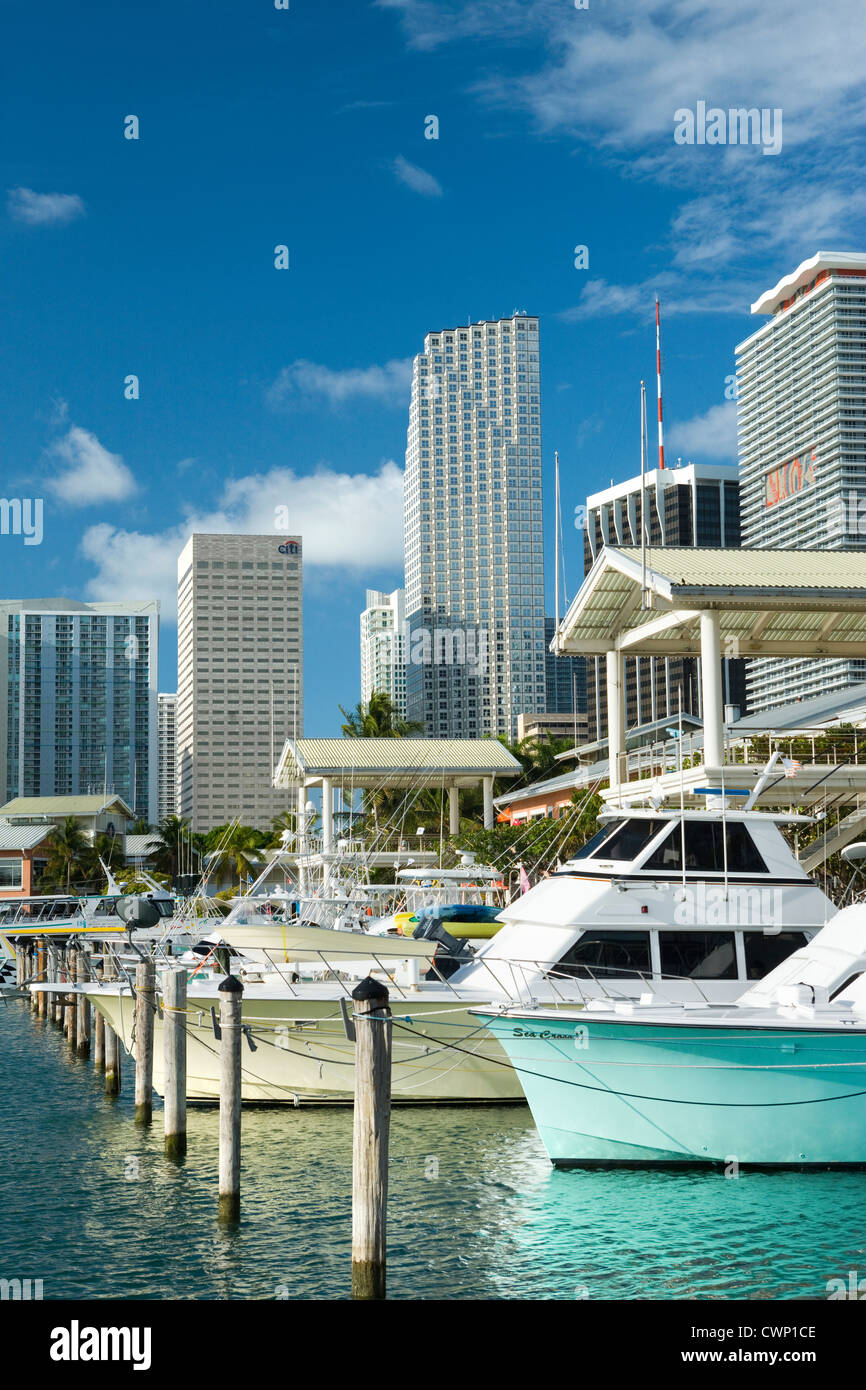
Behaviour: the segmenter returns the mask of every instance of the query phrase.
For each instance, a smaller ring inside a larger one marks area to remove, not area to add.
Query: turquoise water
[[[397,1110],[392,1119],[388,1281],[392,1298],[788,1299],[826,1297],[827,1280],[866,1267],[866,1173],[747,1173],[733,1180],[711,1171],[552,1171],[525,1107]],[[220,1229],[216,1219],[217,1112],[190,1110],[188,1158],[178,1166],[162,1157],[161,1111],[151,1131],[136,1130],[132,1118],[132,1062],[124,1057],[124,1095],[108,1104],[91,1064],[70,1058],[59,1032],[14,1001],[0,1011],[0,1278],[42,1278],[45,1298],[342,1298],[348,1296],[351,1216],[351,1113],[342,1110],[244,1109],[242,1222],[234,1233]]]

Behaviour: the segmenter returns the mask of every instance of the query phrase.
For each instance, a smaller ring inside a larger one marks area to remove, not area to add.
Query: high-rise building
[[[177,814],[176,795],[177,746],[176,737],[177,695],[173,693],[159,693],[158,698],[158,820]]]
[[[544,621],[546,698],[545,709],[547,713],[559,715],[577,713],[581,714],[586,712],[586,658],[570,656],[557,656],[549,649],[555,634],[555,617],[547,616]]]
[[[271,820],[289,807],[289,792],[272,787],[273,770],[286,738],[298,735],[302,728],[302,547],[300,538],[279,535],[192,534],[178,560],[177,802],[180,814],[189,819],[195,831],[204,831],[235,819],[259,829],[269,829]]]
[[[818,252],[751,305],[753,314],[769,316],[767,322],[737,347],[738,421],[743,545],[751,548],[866,549],[866,254]],[[866,678],[866,661],[854,659],[820,660],[755,659],[747,663],[748,708],[755,711],[841,689]]]
[[[405,519],[406,607],[411,637],[407,659],[407,714],[433,736],[472,737],[501,732],[516,738],[518,714],[543,707],[545,697],[544,604],[541,438],[538,318],[516,313],[511,318],[482,322],[429,334],[414,363],[406,460]]]
[[[118,794],[140,817],[152,822],[157,813],[157,704],[159,601],[86,603],[66,598],[0,601],[0,620],[6,632],[0,649],[0,784],[7,800],[17,796],[85,795],[105,790]]]
[[[646,540],[649,564],[653,546],[723,548],[740,546],[739,483],[736,465],[688,465],[646,471],[644,482],[647,506]],[[701,695],[698,658],[660,657],[632,657],[625,660],[626,728],[663,719],[677,719],[682,691],[682,712],[700,716]],[[639,547],[641,543],[641,476],[588,496],[584,532],[584,574],[588,573],[603,547]],[[587,658],[587,705],[589,738],[606,737],[605,672],[600,658]],[[724,661],[724,693],[726,703],[743,708],[745,697],[743,660]]]
[[[361,699],[366,705],[375,691],[389,695],[396,712],[405,717],[406,711],[406,659],[405,592],[402,588],[389,593],[367,589],[366,594],[366,606],[360,617]]]

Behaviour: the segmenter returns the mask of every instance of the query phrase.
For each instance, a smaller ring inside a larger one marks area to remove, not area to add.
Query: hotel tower
[[[404,525],[406,610],[409,633],[406,655],[407,716],[422,723],[427,735],[469,738],[499,732],[516,738],[518,714],[545,707],[545,673],[541,439],[538,318],[516,312],[512,317],[429,333],[414,363],[406,460]]]

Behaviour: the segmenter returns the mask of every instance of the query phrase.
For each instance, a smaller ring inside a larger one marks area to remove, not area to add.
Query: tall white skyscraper
[[[179,813],[191,821],[193,829],[201,832],[235,819],[259,829],[268,829],[272,818],[289,808],[289,792],[272,787],[273,771],[286,737],[298,736],[302,728],[302,540],[282,535],[193,534],[178,560],[178,661],[177,740]]]
[[[77,795],[106,791],[120,795],[138,817],[154,822],[157,810],[157,710],[159,603],[156,599],[139,602],[86,602],[60,598],[0,601],[0,619],[5,639],[0,646],[0,776],[0,789],[6,797]]]
[[[176,730],[177,695],[173,693],[158,693],[158,821],[176,814],[176,779],[177,757]]]
[[[412,636],[407,654],[407,716],[422,722],[428,735],[470,737],[502,732],[516,738],[519,713],[543,708],[545,693],[543,530],[538,318],[516,313],[512,318],[483,322],[429,334],[414,363],[406,460],[404,516],[407,614]]]
[[[751,305],[753,314],[770,316],[766,323],[737,347],[740,496],[743,546],[809,549],[857,549],[866,547],[866,254],[818,252]],[[866,661],[841,659],[831,661],[754,659],[747,664],[748,708],[757,710],[826,693],[866,679]]]
[[[390,593],[366,590],[366,605],[360,619],[361,677],[361,701],[367,704],[373,691],[386,693],[399,713],[404,716],[406,712],[405,589],[398,589]]]

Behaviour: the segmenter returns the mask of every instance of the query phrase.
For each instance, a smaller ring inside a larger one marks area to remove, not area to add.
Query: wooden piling
[[[94,1006],[93,1023],[93,1059],[95,1071],[105,1071],[105,1021],[100,1009]],[[98,983],[103,977],[103,969],[101,963],[94,962],[94,977]]]
[[[219,1219],[224,1222],[235,1222],[240,1216],[240,1143],[241,1139],[242,1035],[241,1027],[243,987],[240,981],[231,974],[219,985],[220,1003],[220,1117],[219,1140]]]
[[[77,1022],[78,1016],[76,995],[70,992],[66,997],[66,1007],[65,1026],[67,1041],[70,1050],[76,1051],[77,1045]],[[77,970],[77,948],[73,946],[67,948],[67,978],[70,985],[74,984]]]
[[[187,1152],[186,1095],[187,1065],[187,1036],[186,1027],[187,971],[169,969],[162,972],[164,1064],[164,1112],[165,1156],[172,1159],[182,1158]]]
[[[35,945],[35,982],[44,984],[46,980],[46,955],[44,938],[37,938]],[[32,996],[32,1005],[37,1017],[43,1017],[45,1012],[46,994],[41,991]]]
[[[386,1294],[386,1231],[391,1084],[391,1055],[392,1027],[388,988],[370,975],[353,990],[355,1041],[355,1076],[352,1211],[352,1298],[363,1300],[385,1299]]]
[[[80,994],[76,996],[77,1012],[77,1056],[84,1058],[89,1057],[91,1049],[91,1034],[90,1003],[86,995]],[[89,966],[82,949],[77,953],[76,968],[76,981],[80,984],[85,982],[89,977]]]
[[[65,994],[59,990],[54,996],[54,1022],[58,1028],[63,1028],[65,1023]],[[63,945],[57,948],[57,983],[64,983],[66,976],[66,949]]]
[[[148,1125],[152,1122],[154,1018],[156,1003],[156,975],[154,962],[148,959],[139,961],[136,967],[135,986],[136,993],[135,1008],[135,1123],[139,1125]]]
[[[31,939],[28,950],[29,958],[28,981],[29,984],[35,983],[38,978],[38,944],[35,939]],[[38,1003],[39,995],[29,992],[29,1005],[32,1012],[38,1012]]]
[[[121,1055],[121,1043],[114,1029],[106,1023],[105,1028],[105,1095],[109,1098],[114,1098],[120,1095],[122,1082]],[[112,957],[107,955],[103,967],[103,980],[116,979],[116,966]]]

